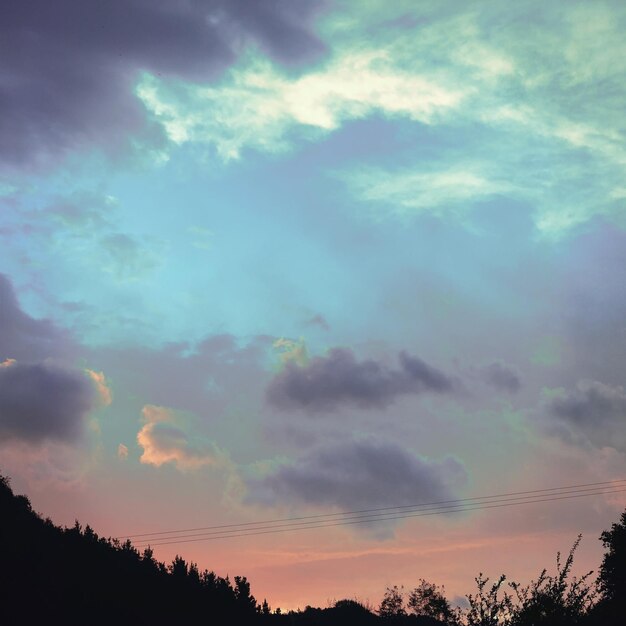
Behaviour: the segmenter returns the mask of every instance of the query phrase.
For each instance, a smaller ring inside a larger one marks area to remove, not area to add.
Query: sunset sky
[[[88,523],[106,537],[388,507],[626,478],[626,6],[623,2],[395,0],[158,0],[4,0],[0,12],[0,470],[39,512],[60,524]],[[602,550],[598,537],[625,509],[625,493],[365,524],[157,546],[155,557],[170,561],[177,553],[219,574],[247,575],[256,598],[287,609],[357,597],[377,605],[387,585],[416,586],[420,577],[445,586],[451,601],[473,591],[476,574],[529,581],[584,533],[576,561],[579,571],[597,568]]]

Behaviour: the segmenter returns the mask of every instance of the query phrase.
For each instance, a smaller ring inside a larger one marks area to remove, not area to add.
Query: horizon
[[[624,127],[626,6],[617,1],[498,4],[478,2],[300,0],[272,2],[118,3],[32,0],[4,7],[0,28],[3,69],[0,133],[0,470],[43,516],[70,527],[76,518],[108,538],[290,518],[333,519],[355,512],[622,480],[626,477],[626,207]],[[155,545],[155,557],[168,563],[177,554],[221,575],[245,575],[257,597],[286,610],[358,596],[376,606],[388,586],[415,586],[420,578],[445,587],[452,603],[460,602],[480,572],[528,583],[584,534],[574,562],[575,573],[597,570],[602,552],[598,537],[626,507],[625,493],[613,488],[592,496],[398,519],[187,543]]]
[[[448,500],[433,513],[432,509],[426,509],[427,513],[418,511],[417,516],[426,515],[448,514],[450,506],[489,508],[505,508],[517,506],[525,506],[530,503],[559,501],[584,497],[591,497],[601,494],[622,493],[625,489],[625,479],[621,480],[583,485],[566,486],[541,490],[539,494],[533,489],[528,496],[528,491],[517,494],[497,494],[490,496],[481,496],[460,501],[452,501],[458,503],[450,505]],[[480,579],[493,583],[499,578],[506,583],[506,586],[515,590],[516,584],[532,586],[535,581],[540,581],[543,575],[554,576],[562,572],[566,572],[566,580],[573,590],[577,580],[581,582],[593,576],[591,584],[584,593],[593,606],[593,588],[599,584],[597,578],[606,567],[605,563],[593,570],[577,567],[574,557],[578,554],[583,537],[581,532],[567,550],[557,550],[555,561],[551,566],[545,567],[533,578],[525,581],[503,574],[486,576],[481,570],[472,580],[476,583]],[[199,541],[207,541],[202,538],[205,533],[194,535],[180,534],[207,530],[206,528],[170,530],[157,533],[142,534],[118,537],[107,537],[105,542],[120,549],[127,544],[132,546],[138,557],[151,558],[154,553],[154,548],[159,546],[159,541],[168,541],[167,545],[174,544],[179,545]],[[429,585],[438,593],[443,594],[452,609],[468,610],[469,605],[468,600],[472,592],[468,591],[463,595],[456,595],[452,597],[446,597],[445,585],[439,585],[426,580],[420,577],[410,583],[406,582],[389,584],[384,591],[377,595],[386,597],[390,593],[395,593],[405,600],[423,583]],[[327,598],[324,604],[318,604],[319,608],[327,609],[337,606],[340,601],[353,601],[375,614],[381,611],[383,605],[379,602],[355,594],[349,598],[339,597]],[[198,566],[193,560],[185,559],[184,552],[177,550],[170,563],[161,560],[165,572],[170,571],[176,561],[180,558],[186,561],[188,567],[197,567],[197,572],[211,572],[224,578],[227,583],[232,575],[235,579],[242,575],[247,579],[242,572],[221,574],[207,567]],[[314,607],[309,603],[303,606],[273,606],[267,602],[267,598],[260,596],[256,598],[257,611],[261,611],[261,604],[268,606],[272,613],[300,612]],[[77,531],[88,536],[88,531],[103,540],[105,536],[99,535],[97,529],[93,528],[87,521],[75,519],[73,526],[60,526],[55,524],[56,528],[69,532]],[[239,532],[250,533],[254,535],[267,533],[263,532],[256,533],[253,524],[263,524],[262,528],[272,528],[264,525],[275,522],[285,522],[285,519],[244,523],[242,526],[246,528],[233,531],[213,530],[211,534],[220,534],[215,538],[221,540],[225,538],[222,532]],[[333,526],[337,523],[337,516],[350,515],[354,513],[372,513],[359,511],[342,514],[329,514]],[[619,520],[613,522],[611,529],[623,524],[626,514],[626,509],[621,515]],[[10,489],[11,478],[0,474],[0,481]],[[272,532],[285,533],[291,531],[280,524]],[[442,503],[428,503],[430,504],[410,506],[411,510],[421,506],[430,506]],[[27,503],[31,504],[27,494],[14,494],[25,499]],[[474,503],[460,504],[469,500],[483,500],[480,504]],[[604,529],[602,536],[597,538],[605,544],[605,533],[608,529]],[[603,546],[603,562],[606,558],[607,552],[607,545]],[[566,559],[568,564],[563,569],[565,553],[570,555]],[[235,534],[225,539],[237,538],[241,535]],[[32,509],[40,519],[45,519],[39,513]],[[296,520],[308,519],[300,517],[287,519]],[[250,589],[249,592],[254,599],[254,589]],[[208,529],[223,528],[222,526],[213,526]],[[294,525],[302,524],[307,522],[297,521]],[[319,519],[322,515],[308,516]],[[454,512],[461,512],[466,509],[460,508]],[[181,541],[176,541],[177,536],[182,537]],[[385,515],[385,513],[378,513],[375,515]],[[226,525],[229,527],[238,525]],[[161,538],[155,536],[161,534]],[[148,548],[149,554],[145,552]],[[300,528],[298,530],[308,530]],[[620,549],[616,544],[616,549]]]

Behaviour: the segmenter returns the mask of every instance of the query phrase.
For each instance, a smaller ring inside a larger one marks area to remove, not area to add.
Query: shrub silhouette
[[[512,625],[517,626],[573,626],[584,623],[593,604],[596,593],[595,587],[588,580],[593,572],[589,572],[581,577],[568,580],[573,563],[574,554],[581,540],[580,534],[572,547],[564,564],[561,563],[560,553],[556,553],[557,574],[552,576],[544,569],[537,579],[524,588],[517,583],[509,583],[515,592],[518,603],[513,612]]]
[[[501,590],[506,578],[503,574],[488,587],[489,578],[485,578],[481,572],[475,580],[477,585],[477,593],[466,595],[469,607],[463,616],[463,622],[468,626],[510,626],[513,608],[512,596],[505,590]]]

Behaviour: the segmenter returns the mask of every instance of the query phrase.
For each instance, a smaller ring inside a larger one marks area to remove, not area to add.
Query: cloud
[[[157,467],[172,462],[179,470],[190,470],[197,469],[203,466],[222,466],[226,461],[225,455],[211,442],[203,442],[198,445],[191,443],[184,428],[183,417],[171,409],[164,407],[152,405],[145,405],[142,410],[144,425],[137,434],[137,442],[143,451],[139,462]]]
[[[121,443],[119,443],[117,451],[117,455],[120,460],[127,460],[129,454],[129,450],[127,446],[125,444]]]
[[[202,250],[210,251],[214,245],[213,236],[214,238],[214,233],[210,230],[206,228],[198,226],[190,226],[187,230],[191,238],[193,247]]]
[[[301,366],[305,366],[309,360],[307,348],[304,339],[294,340],[281,337],[275,340],[272,345],[273,349],[277,352],[280,359],[283,364],[286,364],[292,361]]]
[[[521,389],[521,380],[518,372],[514,369],[498,361],[496,361],[480,369],[481,376],[485,382],[498,390],[510,393],[515,393]]]
[[[304,504],[335,507],[345,511],[384,506],[399,506],[432,501],[451,499],[455,488],[465,483],[467,475],[462,464],[453,458],[434,461],[415,454],[394,443],[369,438],[355,441],[337,443],[314,450],[300,459],[280,465],[262,477],[252,477],[247,480],[250,501],[266,504]]]
[[[438,170],[417,165],[416,169],[392,171],[376,168],[367,168],[339,174],[339,178],[347,184],[349,190],[358,200],[378,205],[387,206],[389,215],[408,216],[426,212],[438,215],[445,211],[465,211],[470,200],[482,199],[509,191],[512,186],[482,172],[483,167],[471,164]]]
[[[568,356],[576,380],[581,377],[577,372],[584,372],[584,377],[600,381],[613,386],[623,384],[626,367],[626,282],[623,277],[623,269],[626,265],[626,229],[604,225],[577,237],[569,255],[562,260],[558,277],[553,282],[560,287],[554,291],[559,296],[558,305],[563,312],[560,318],[560,325],[564,335],[562,352]]]
[[[95,407],[95,388],[89,377],[79,370],[71,370],[51,363],[21,364],[14,361],[5,361],[0,368],[0,441],[19,440],[36,444],[49,440],[65,442],[76,442],[81,438],[87,415]]]
[[[307,320],[305,323],[308,326],[312,326],[317,327],[323,330],[328,331],[330,330],[330,326],[328,322],[324,316],[320,314],[316,314]]]
[[[48,442],[77,443],[83,436],[89,412],[99,404],[105,406],[111,403],[111,395],[103,373],[88,369],[78,369],[69,365],[79,354],[79,347],[68,332],[62,330],[49,321],[32,318],[21,309],[11,282],[6,276],[0,274],[0,440],[20,440],[28,444]]]
[[[338,129],[345,121],[363,118],[376,113],[402,117],[428,124],[433,123],[443,113],[458,106],[465,94],[459,89],[445,86],[433,78],[399,67],[394,61],[390,50],[346,50],[337,54],[321,69],[299,76],[291,77],[278,71],[269,62],[253,59],[229,72],[227,79],[213,87],[182,82],[175,84],[161,80],[153,74],[146,73],[137,88],[137,95],[163,128],[171,140],[179,144],[191,141],[212,145],[224,161],[239,158],[244,147],[266,152],[281,152],[291,145],[290,133],[297,132],[314,137]]]
[[[52,256],[54,262],[65,261],[73,268],[86,267],[91,271],[105,272],[120,282],[130,282],[144,277],[161,265],[167,252],[167,246],[164,239],[154,235],[148,236],[141,232],[124,232],[120,228],[125,207],[113,196],[99,192],[76,190],[61,197],[52,198],[48,206],[39,210],[18,209],[13,216],[13,223],[27,225],[40,235],[37,248],[45,256],[36,258],[39,263],[45,262]],[[32,245],[25,248],[32,250]]]
[[[133,281],[141,277],[158,267],[162,260],[163,252],[157,249],[164,246],[157,244],[149,247],[139,242],[135,237],[122,233],[116,232],[102,237],[99,242],[106,259],[104,269],[115,276],[119,280]]]
[[[445,374],[416,357],[400,352],[399,357],[400,369],[390,369],[377,361],[369,359],[358,362],[351,350],[344,348],[333,348],[326,356],[312,358],[307,365],[300,366],[292,361],[288,362],[284,370],[277,374],[267,387],[266,398],[272,406],[284,410],[298,408],[312,412],[329,411],[345,406],[354,406],[366,409],[383,408],[393,403],[398,396],[423,392],[450,393],[455,387],[455,382]]]
[[[527,3],[515,17],[500,4],[477,11],[469,5],[463,10],[434,9],[423,5],[403,16],[405,28],[385,35],[378,31],[372,38],[372,48],[387,49],[398,64],[415,75],[436,69],[438,82],[463,94],[462,105],[450,108],[447,115],[440,117],[438,132],[423,132],[406,124],[398,132],[416,133],[418,150],[411,151],[415,161],[402,169],[354,167],[352,172],[339,172],[353,195],[387,216],[412,216],[426,212],[440,216],[445,212],[469,213],[472,202],[503,194],[532,206],[537,234],[555,239],[598,216],[622,222],[623,210],[624,150],[622,112],[626,91],[619,61],[626,52],[623,35],[626,13],[610,3],[574,6],[563,12],[560,7]],[[337,37],[353,29],[352,45],[356,46],[358,28],[363,26],[361,14],[341,17],[351,26],[342,30],[338,17]],[[372,25],[379,31],[388,9],[380,6]],[[475,159],[471,162],[459,161],[459,144]],[[558,173],[549,165],[559,161]]]
[[[115,402],[123,402],[130,396],[150,399],[150,404],[164,407],[173,406],[177,408],[176,417],[186,423],[197,424],[188,416],[225,415],[232,412],[236,406],[246,413],[258,410],[258,401],[262,401],[265,383],[268,377],[266,368],[272,347],[273,337],[252,337],[245,341],[228,334],[210,336],[198,343],[169,343],[159,347],[148,347],[135,344],[125,345],[117,344],[94,348],[92,357],[105,372],[115,373],[116,388],[120,388]],[[238,423],[227,420],[215,420],[215,428],[223,428],[237,440],[241,440]],[[208,424],[208,420],[198,419],[197,426]]]
[[[110,216],[119,203],[115,197],[98,193],[82,191],[76,191],[62,198],[58,198],[48,207],[34,215],[35,221],[40,223],[42,217],[51,218],[57,225],[62,227],[73,236],[91,237],[94,231],[109,229],[111,225]]]
[[[626,392],[622,386],[611,386],[595,381],[580,381],[575,390],[568,392],[562,392],[548,401],[548,409],[551,415],[563,425],[567,426],[572,435],[571,439],[575,440],[581,437],[596,446],[603,447],[608,446],[626,452]]]
[[[126,144],[129,136],[155,134],[145,122],[141,105],[133,95],[132,88],[139,71],[147,70],[159,75],[201,79],[213,78],[250,43],[255,43],[276,60],[289,63],[310,59],[324,49],[312,31],[312,21],[323,4],[317,1],[289,0],[250,3],[243,0],[211,0],[200,2],[171,3],[164,0],[149,2],[130,0],[123,3],[92,0],[63,0],[53,5],[45,0],[33,0],[27,3],[12,2],[3,7],[0,23],[0,56],[3,60],[3,80],[0,113],[0,143],[3,147],[0,163],[13,166],[43,162],[73,149],[89,147],[93,142],[114,149]]]
[[[6,276],[0,273],[0,360],[13,358],[19,361],[39,361],[51,357],[62,357],[74,351],[68,334],[55,327],[49,320],[37,320],[22,311],[11,283]]]
[[[28,487],[31,492],[48,493],[54,500],[61,493],[72,494],[89,490],[88,483],[99,463],[99,455],[96,448],[89,446],[76,446],[63,442],[49,440],[36,445],[23,441],[12,439],[2,447],[2,470],[4,474],[17,478]]]
[[[107,384],[106,378],[103,372],[97,372],[86,368],[87,375],[91,378],[95,385],[101,401],[104,406],[109,406],[112,402],[112,393]]]

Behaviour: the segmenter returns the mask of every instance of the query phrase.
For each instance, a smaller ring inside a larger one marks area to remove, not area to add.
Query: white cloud
[[[336,55],[324,68],[293,78],[280,72],[267,61],[252,60],[231,72],[225,81],[214,87],[186,84],[170,85],[146,73],[135,91],[151,113],[162,123],[171,140],[179,144],[194,141],[212,144],[221,158],[227,160],[239,158],[242,149],[247,148],[271,152],[284,150],[290,146],[289,133],[295,130],[316,134],[335,130],[348,120],[363,118],[377,112],[392,116],[399,116],[429,124],[440,114],[458,106],[464,95],[461,89],[448,87],[429,76],[400,68],[391,52],[386,50],[359,49]]]
[[[338,175],[347,185],[349,189],[359,200],[386,206],[386,213],[402,217],[427,212],[439,215],[447,211],[461,212],[465,209],[464,201],[485,197],[504,192],[511,188],[508,184],[488,178],[480,173],[480,168],[458,167],[439,171],[409,170],[393,171],[374,168],[366,168]]]
[[[175,143],[194,142],[210,146],[224,162],[240,158],[245,149],[274,153],[290,149],[297,140],[315,140],[341,128],[347,122],[375,115],[444,128],[453,138],[458,130],[464,135],[458,145],[444,145],[429,170],[404,168],[389,177],[381,170],[373,181],[366,180],[372,171],[357,171],[347,181],[359,200],[394,205],[391,214],[440,213],[471,199],[505,193],[532,205],[538,235],[559,237],[596,216],[617,220],[625,208],[617,191],[620,187],[626,165],[623,137],[624,72],[619,61],[624,55],[623,17],[608,4],[600,2],[563,11],[549,5],[521,7],[514,13],[499,5],[478,10],[470,4],[460,12],[440,3],[401,3],[390,8],[389,3],[373,2],[355,9],[332,11],[320,27],[332,52],[324,63],[296,74],[284,71],[252,51],[218,83],[210,85],[168,82],[145,73],[135,92]],[[473,166],[477,159],[491,163],[489,172]]]

